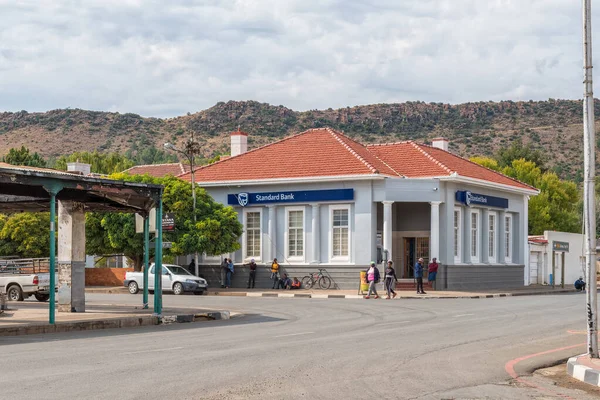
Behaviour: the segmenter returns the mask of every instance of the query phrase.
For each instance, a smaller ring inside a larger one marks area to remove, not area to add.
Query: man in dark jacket
[[[221,276],[221,288],[225,288],[226,282],[227,273],[229,270],[229,262],[228,258],[224,258],[224,259],[221,265],[221,272],[220,270]]]
[[[424,260],[423,258],[419,258],[417,263],[415,264],[414,271],[414,275],[417,281],[417,294],[426,294],[423,289],[423,264]]]
[[[247,288],[254,288],[255,286],[255,281],[257,264],[256,264],[254,259],[251,259],[250,263],[246,264],[249,268],[249,278]]]

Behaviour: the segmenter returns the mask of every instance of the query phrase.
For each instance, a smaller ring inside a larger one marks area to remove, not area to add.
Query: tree
[[[529,223],[528,230],[530,234],[542,234],[547,230],[551,230],[576,233],[580,231],[581,222],[578,204],[580,200],[580,195],[576,183],[560,180],[554,172],[543,172],[534,162],[523,159],[512,160],[510,165],[500,169],[501,173],[541,190],[539,195],[531,197],[529,201]],[[485,166],[493,165],[493,160],[483,157],[470,159]]]
[[[21,257],[33,258],[42,257],[49,257],[50,217],[49,213],[19,213],[9,217],[0,215],[0,254],[5,256],[14,255]]]
[[[196,189],[197,202],[196,213],[198,223],[194,226],[191,185],[175,177],[155,178],[137,175],[131,176],[122,173],[110,175],[112,179],[145,183],[164,184],[163,207],[165,212],[175,213],[175,232],[164,232],[163,240],[172,242],[172,248],[164,250],[165,256],[189,254],[196,252],[214,255],[235,251],[240,248],[238,240],[242,233],[242,225],[238,222],[236,210],[216,202],[202,189]],[[143,259],[143,234],[135,234],[135,218],[133,214],[113,213],[88,214],[86,220],[87,252],[95,254],[122,253],[132,260],[136,269],[140,270]]]
[[[115,152],[111,153],[103,153],[96,151],[92,152],[76,152],[68,156],[62,156],[57,159],[54,168],[67,171],[67,163],[72,162],[80,162],[90,164],[91,168],[91,172],[101,174],[111,174],[121,172],[134,166],[134,162],[125,156]]]
[[[495,159],[487,157],[480,156],[476,156],[471,158],[470,157],[470,161],[474,162],[489,169],[496,171],[500,171],[500,167]]]
[[[524,146],[520,138],[512,143],[509,147],[500,149],[495,155],[495,159],[500,167],[502,168],[511,166],[513,161],[522,159],[533,162],[542,172],[546,172],[547,168],[545,166],[545,158],[543,154],[540,150],[534,150],[530,143],[526,146]]]
[[[46,167],[47,163],[37,152],[31,154],[29,149],[23,146],[19,149],[11,148],[6,156],[2,158],[2,161],[9,164],[16,165],[35,167]]]

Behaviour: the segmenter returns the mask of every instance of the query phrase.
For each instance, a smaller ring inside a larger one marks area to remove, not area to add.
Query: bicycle
[[[319,269],[318,272],[313,273],[302,278],[301,282],[303,287],[307,289],[311,289],[318,282],[320,289],[329,289],[331,285],[331,278],[327,275],[329,275],[326,269]]]

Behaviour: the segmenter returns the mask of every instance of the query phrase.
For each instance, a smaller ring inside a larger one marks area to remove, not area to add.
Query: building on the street
[[[498,288],[522,286],[530,281],[527,242],[528,198],[538,193],[537,189],[450,153],[447,139],[434,139],[430,145],[409,141],[364,146],[332,128],[312,129],[247,152],[247,134],[240,131],[231,134],[232,157],[197,169],[194,178],[216,201],[233,206],[237,210],[244,229],[240,250],[231,255],[235,263],[241,264],[253,258],[260,263],[269,264],[274,257],[293,275],[302,276],[324,267],[333,275],[338,287],[355,288],[359,271],[372,261],[393,260],[399,278],[412,279],[414,264],[420,256],[427,262],[434,257],[441,261],[437,289]],[[203,257],[204,267],[218,264],[221,257]],[[190,181],[191,173],[185,173],[180,178]]]
[[[564,286],[572,286],[579,277],[585,277],[585,236],[581,234],[551,231],[545,231],[543,235],[529,236],[529,250],[530,254],[529,259],[529,284],[533,285],[537,284],[546,285],[554,284],[559,285],[564,282]]]

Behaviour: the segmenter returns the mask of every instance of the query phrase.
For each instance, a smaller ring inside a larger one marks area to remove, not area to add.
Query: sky
[[[474,101],[573,99],[582,98],[582,33],[581,1],[563,0],[173,0],[166,1],[134,0],[0,0],[0,112],[26,110],[32,112],[69,107],[105,111],[131,112],[145,116],[172,117],[209,108],[219,101],[250,100],[285,106],[298,111],[381,103],[413,101],[460,103]],[[593,4],[593,25],[600,31],[600,4]],[[594,34],[595,49],[600,45],[600,33]]]

